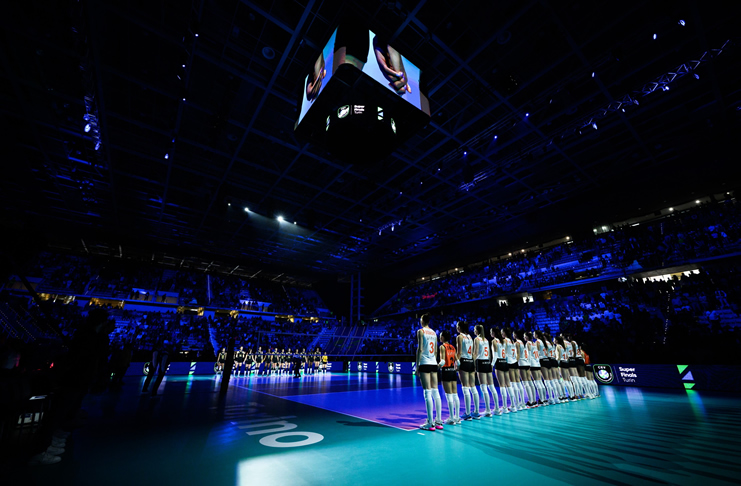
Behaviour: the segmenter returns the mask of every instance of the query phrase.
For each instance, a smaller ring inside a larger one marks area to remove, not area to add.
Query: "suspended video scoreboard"
[[[390,154],[430,121],[430,109],[421,69],[393,47],[388,40],[368,29],[361,18],[346,18],[341,22],[311,66],[311,72],[304,78],[295,129],[297,135],[325,149],[340,160],[354,164],[368,164],[377,162]]]

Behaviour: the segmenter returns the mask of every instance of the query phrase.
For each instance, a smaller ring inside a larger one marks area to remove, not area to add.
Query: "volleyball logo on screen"
[[[614,374],[610,365],[594,365],[593,369],[595,377],[601,382],[605,384],[608,384],[612,382],[614,378]]]

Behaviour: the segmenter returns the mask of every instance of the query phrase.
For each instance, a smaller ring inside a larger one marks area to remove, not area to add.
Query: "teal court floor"
[[[85,425],[74,431],[60,463],[48,466],[22,467],[14,476],[0,480],[2,485],[202,485],[206,486],[331,485],[504,484],[511,485],[678,484],[687,485],[738,484],[741,480],[741,397],[737,395],[601,386],[602,397],[485,418],[432,432],[417,429],[425,418],[421,386],[412,376],[356,373],[338,373],[297,378],[283,377],[234,377],[225,399],[219,400],[220,376],[167,376],[155,398],[139,393],[143,379],[128,377],[122,391],[87,396],[84,406],[89,415]],[[444,418],[448,414],[443,396]]]

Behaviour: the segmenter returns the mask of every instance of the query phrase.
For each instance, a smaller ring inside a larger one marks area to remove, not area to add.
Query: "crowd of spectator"
[[[572,240],[538,251],[516,253],[503,259],[475,267],[460,269],[458,273],[403,288],[377,311],[375,315],[386,315],[444,306],[451,303],[478,299],[524,291],[532,291],[546,287],[595,277],[620,275],[649,268],[657,268],[738,251],[741,234],[741,209],[734,199],[719,204],[705,205],[644,224],[620,227],[579,241]]]

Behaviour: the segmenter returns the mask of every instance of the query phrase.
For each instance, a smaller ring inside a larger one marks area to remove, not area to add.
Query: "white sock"
[[[493,407],[494,411],[499,410],[499,396],[497,392],[496,388],[494,384],[489,384],[488,387],[491,393],[493,400]]]
[[[473,413],[479,413],[480,409],[480,397],[476,388],[477,387],[469,387],[470,391],[472,395],[473,401],[474,406]]]
[[[503,407],[505,408],[509,408],[508,401],[507,402],[508,396],[511,402],[512,400],[512,394],[511,387],[503,387],[500,389],[501,391]]]
[[[436,411],[437,421],[442,423],[442,408],[441,397],[439,393],[439,389],[435,387],[432,391],[432,395]]]
[[[553,384],[552,380],[545,380],[545,384],[549,394],[549,399],[551,400],[555,400],[553,399],[557,398],[555,388]]]
[[[547,398],[544,383],[539,380],[534,382],[538,393],[538,399],[543,402],[547,402]]]
[[[524,406],[524,389],[521,382],[515,382],[513,385],[515,389],[517,405],[518,408],[522,407],[523,404]]]
[[[562,380],[558,379],[554,380],[553,381],[553,382],[559,395],[559,399],[565,397],[565,392]]]
[[[424,396],[427,414],[427,424],[434,424],[433,417],[433,410],[434,404],[433,406],[432,390],[424,390]]]
[[[488,414],[489,413],[491,412],[490,403],[490,397],[487,389],[487,385],[483,384],[480,384],[479,387],[484,399],[485,405],[485,410]]]
[[[460,400],[458,395],[457,392],[453,394],[452,394],[455,401],[454,407],[455,415],[455,419],[459,421],[460,415]]]
[[[453,410],[454,400],[452,396],[452,394],[448,393],[445,394],[446,398],[446,405],[448,409],[449,415],[449,420],[454,420],[454,414]]]
[[[464,403],[465,407],[464,411],[464,415],[466,415],[470,413],[471,397],[469,387],[462,387],[464,396]]]

